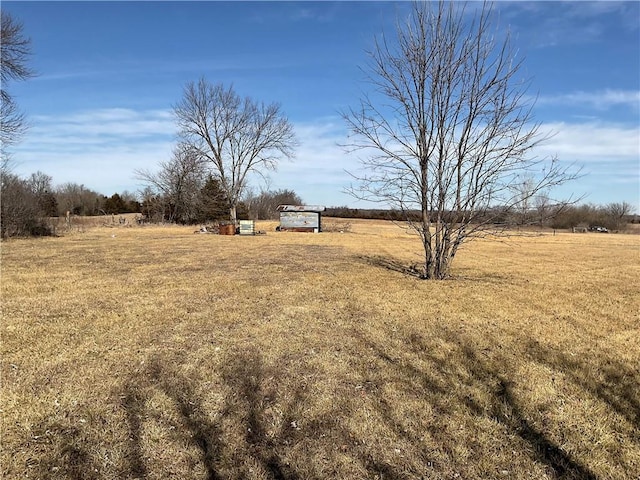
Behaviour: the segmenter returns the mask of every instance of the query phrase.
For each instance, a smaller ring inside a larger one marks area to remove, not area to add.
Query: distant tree
[[[597,216],[597,213],[595,207],[591,205],[581,205],[579,206],[568,206],[554,216],[551,222],[551,226],[554,228],[571,228],[577,226],[589,226]]]
[[[136,194],[132,192],[126,190],[118,194],[122,200],[124,204],[124,209],[123,213],[140,213],[141,205]]]
[[[155,208],[161,206],[163,210],[163,220],[187,224],[197,222],[200,209],[200,192],[204,185],[205,165],[197,151],[187,144],[180,144],[174,149],[173,156],[170,160],[162,162],[158,171],[152,172],[145,170],[136,170],[136,177],[144,183],[147,190],[149,200],[153,199]]]
[[[535,197],[531,192],[536,189],[537,183],[536,179],[532,176],[522,178],[520,182],[515,183],[512,188],[515,196],[514,209],[514,214],[513,223],[523,226],[531,223],[534,217],[533,212],[533,204]]]
[[[35,194],[39,195],[53,190],[52,183],[52,177],[40,171],[35,172],[37,173],[32,173],[29,177],[27,181],[31,189]]]
[[[119,194],[115,193],[110,197],[105,200],[102,207],[106,214],[117,214],[124,213],[128,210],[126,204],[120,196]]]
[[[250,218],[249,210],[248,206],[245,202],[241,201],[240,201],[237,206],[237,220],[249,220]]]
[[[163,196],[157,193],[154,189],[149,186],[145,186],[140,192],[141,204],[140,212],[148,221],[157,223],[165,220],[166,216],[166,202]]]
[[[278,104],[265,105],[247,97],[243,99],[231,87],[227,88],[220,84],[212,85],[203,78],[196,83],[189,83],[185,88],[183,98],[174,108],[181,140],[196,152],[199,158],[208,162],[212,173],[218,180],[229,202],[230,219],[235,222],[237,218],[237,208],[247,184],[247,176],[251,173],[263,174],[265,170],[275,169],[280,158],[293,156],[293,149],[296,143],[292,126],[282,112]]]
[[[471,19],[457,3],[442,1],[438,3],[415,2],[408,23],[398,26],[396,41],[386,37],[376,44],[370,55],[370,80],[377,92],[361,99],[359,108],[346,111],[344,117],[352,133],[348,148],[371,153],[363,161],[363,173],[353,173],[356,184],[350,191],[356,198],[380,202],[405,213],[405,217],[421,238],[425,259],[419,276],[426,279],[444,279],[449,275],[451,263],[461,245],[474,237],[496,232],[495,213],[513,212],[536,194],[575,178],[576,174],[560,166],[555,159],[535,159],[530,151],[545,139],[532,119],[532,105],[527,104],[526,87],[517,77],[521,64],[511,46],[508,34],[499,44],[491,27],[491,7],[485,3]],[[420,211],[420,219],[415,222],[407,212]],[[534,179],[525,191],[517,188],[530,178]]]
[[[258,194],[251,193],[244,198],[244,201],[248,207],[250,217],[254,219],[277,219],[279,215],[277,208],[280,205],[288,204],[297,205],[303,204],[303,200],[293,190],[283,189],[273,191],[262,191]]]
[[[626,226],[628,222],[628,217],[634,213],[634,209],[633,205],[627,202],[617,202],[615,203],[610,203],[604,207],[604,212],[606,219],[607,228],[614,230],[623,230]]]
[[[369,212],[366,210],[354,209],[345,205],[343,206],[332,206],[327,208],[324,214],[329,217],[348,218],[367,218]]]
[[[16,175],[9,172],[4,172],[1,178],[0,193],[0,206],[1,210],[0,221],[1,238],[6,238],[14,236],[31,235],[30,226],[38,217],[36,202],[25,181]]]
[[[4,160],[7,154],[6,148],[16,143],[22,136],[27,127],[24,115],[19,109],[13,98],[7,90],[7,85],[13,80],[24,80],[34,75],[33,71],[27,66],[28,59],[31,54],[31,46],[30,39],[24,36],[22,24],[14,19],[9,13],[3,10],[1,14],[0,37],[0,51],[1,61],[0,76],[1,80],[0,99],[0,153],[3,158],[3,167],[6,167]]]
[[[554,209],[554,206],[548,194],[544,191],[538,193],[533,199],[533,201],[535,212],[536,223],[541,227],[545,226],[546,223],[550,217],[557,213]]]
[[[49,208],[44,200],[49,199],[47,190],[38,190],[34,183],[10,172],[6,171],[0,177],[0,233],[3,238],[18,236],[33,236],[50,235],[52,232],[46,218],[49,212],[44,209]]]
[[[74,215],[79,215],[88,216],[101,214],[102,204],[104,196],[94,191],[87,188],[83,185],[72,182],[68,182],[58,186],[55,190],[55,196],[57,201],[59,214],[64,217],[67,211]]]
[[[209,221],[222,220],[228,218],[229,214],[229,202],[224,191],[221,187],[218,179],[209,174],[200,192],[200,199],[199,203],[200,207],[199,218],[199,222],[202,223]]]
[[[38,205],[41,213],[44,217],[55,217],[59,216],[57,200],[55,194],[51,190],[37,196],[38,201]]]
[[[585,227],[593,227],[597,226],[604,227],[610,230],[617,231],[624,230],[628,222],[631,221],[634,210],[632,204],[625,202],[618,202],[605,205],[586,204],[578,205],[560,206],[554,205],[550,208],[559,210],[553,217],[550,225],[554,228],[570,228],[578,226]]]
[[[32,174],[27,180],[27,185],[35,197],[40,215],[44,217],[53,217],[58,216],[57,202],[52,184],[52,177],[40,171]]]

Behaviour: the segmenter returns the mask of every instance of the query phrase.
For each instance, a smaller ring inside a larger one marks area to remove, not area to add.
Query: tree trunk
[[[236,205],[232,205],[230,208],[230,219],[233,224],[237,224],[237,212]]]

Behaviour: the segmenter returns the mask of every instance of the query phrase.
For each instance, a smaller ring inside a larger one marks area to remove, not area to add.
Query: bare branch
[[[1,156],[6,159],[8,153],[6,148],[18,142],[25,132],[27,127],[25,117],[6,88],[10,81],[26,79],[33,76],[34,72],[28,67],[27,61],[31,53],[30,39],[23,36],[23,25],[12,17],[9,13],[1,11],[0,40],[0,54],[1,60],[0,77],[1,81],[0,96],[0,128]]]

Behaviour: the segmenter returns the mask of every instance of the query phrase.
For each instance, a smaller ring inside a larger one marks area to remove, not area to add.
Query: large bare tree
[[[201,158],[208,161],[213,174],[219,181],[230,203],[230,219],[236,222],[236,210],[250,173],[263,174],[265,170],[272,170],[276,168],[278,160],[284,157],[292,157],[296,142],[292,126],[282,112],[278,104],[266,105],[255,101],[248,97],[242,98],[230,87],[225,87],[221,84],[212,85],[203,78],[196,83],[190,83],[186,86],[182,100],[173,108],[177,119],[180,139],[194,149]]]
[[[504,217],[540,192],[567,181],[576,176],[568,168],[560,166],[556,158],[535,158],[531,150],[545,139],[537,123],[533,123],[530,97],[525,94],[529,83],[518,78],[521,63],[511,46],[509,34],[492,29],[492,6],[484,4],[473,14],[467,14],[460,5],[452,2],[415,2],[406,23],[398,26],[396,39],[381,38],[370,53],[369,79],[375,91],[361,99],[359,107],[348,110],[343,115],[352,133],[349,148],[364,151],[362,172],[351,172],[357,181],[350,192],[358,198],[380,202],[407,213],[407,220],[420,236],[424,249],[424,262],[420,277],[427,279],[443,279],[449,275],[451,262],[462,244],[475,236],[484,235],[495,226],[494,211]],[[419,221],[411,220],[419,212]]]
[[[24,36],[22,24],[14,19],[9,13],[2,11],[0,29],[0,53],[1,61],[0,76],[1,80],[0,97],[0,136],[3,167],[6,163],[6,148],[19,140],[23,134],[26,128],[25,118],[7,89],[7,85],[13,80],[24,80],[34,75],[33,71],[28,67],[27,62],[31,52],[31,46],[30,39]]]

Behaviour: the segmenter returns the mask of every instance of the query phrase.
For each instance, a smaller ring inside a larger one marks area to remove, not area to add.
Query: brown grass
[[[2,478],[137,479],[141,478],[276,479],[404,479],[567,478],[637,479],[640,472],[640,346],[639,311],[640,243],[636,235],[550,234],[513,239],[509,242],[477,241],[458,254],[452,280],[426,283],[399,271],[419,259],[419,241],[390,223],[353,220],[350,232],[314,234],[275,233],[275,222],[257,225],[269,235],[252,237],[193,235],[193,227],[94,228],[62,237],[2,242]]]

